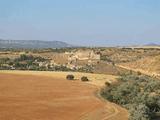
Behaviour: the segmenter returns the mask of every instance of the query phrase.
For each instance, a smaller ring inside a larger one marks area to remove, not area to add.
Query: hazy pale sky
[[[160,0],[0,0],[0,38],[5,39],[42,40],[55,40],[67,42],[72,44],[85,45],[102,45],[102,46],[138,44],[155,43],[160,43]]]

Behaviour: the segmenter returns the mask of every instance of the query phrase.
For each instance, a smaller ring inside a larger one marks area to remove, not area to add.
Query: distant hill
[[[152,43],[150,43],[145,45],[143,46],[160,46],[160,44]]]
[[[73,46],[64,42],[58,41],[48,41],[32,40],[6,40],[0,39],[0,48],[32,48],[36,49],[43,48],[62,48],[71,47]]]

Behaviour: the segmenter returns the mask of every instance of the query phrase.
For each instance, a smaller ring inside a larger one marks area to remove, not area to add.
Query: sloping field
[[[148,75],[160,77],[160,55],[156,56],[150,57],[148,57],[132,62],[120,64],[119,67],[124,67],[122,68],[130,69],[135,71],[139,71],[143,73]]]
[[[7,71],[0,71],[0,93],[1,91],[0,98],[0,120],[128,120],[128,114],[126,110],[116,105],[109,102],[104,101],[97,97],[96,91],[98,90],[96,86],[78,81],[70,81],[66,80],[64,75],[68,73],[54,72],[27,72],[13,71],[15,72]],[[77,77],[81,73],[75,73]]]
[[[96,73],[101,73],[102,74],[103,73],[104,74],[117,75],[121,73],[127,72],[127,70],[120,67],[114,66],[116,65],[109,64],[105,62],[101,62],[95,66],[94,65],[94,69],[93,72]]]

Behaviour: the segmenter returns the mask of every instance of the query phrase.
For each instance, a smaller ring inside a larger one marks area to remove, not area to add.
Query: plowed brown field
[[[80,82],[81,81],[68,81],[59,77],[52,77],[41,75],[32,75],[4,73],[0,73],[0,120],[128,120],[128,114],[126,110],[116,105],[109,102],[104,101],[98,98],[95,94],[97,90],[96,86]]]

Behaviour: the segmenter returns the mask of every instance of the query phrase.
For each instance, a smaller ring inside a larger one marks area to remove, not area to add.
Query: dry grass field
[[[148,75],[156,77],[159,77],[160,79],[160,55],[155,56],[147,57],[146,57],[142,59],[135,61],[126,63],[122,63],[117,66],[124,68],[125,69],[129,69],[135,71],[140,71],[140,72],[145,74]]]
[[[1,81],[0,88],[1,93],[0,96],[0,120],[128,120],[128,112],[124,109],[112,103],[102,100],[102,98],[98,98],[96,92],[101,85],[107,80],[114,80],[117,76],[104,75],[96,74],[78,73],[56,72],[43,72],[21,71],[0,71],[0,83]],[[88,77],[91,81],[89,83],[78,81],[80,80],[70,81],[66,80],[65,78],[67,74],[74,74],[77,80],[83,75]],[[94,85],[98,84],[98,86]]]
[[[77,80],[77,81],[81,79],[82,76],[84,76],[88,77],[89,81],[88,83],[87,81],[87,83],[102,87],[103,85],[104,87],[105,82],[116,82],[116,78],[118,78],[118,76],[109,75],[103,74],[95,74],[89,73],[73,72],[57,72],[53,71],[55,72],[45,71],[20,71],[16,70],[12,71],[6,70],[1,70],[0,73],[16,74],[17,76],[17,74],[22,75],[31,75],[42,76],[51,77],[55,78],[66,79],[66,76],[69,74],[73,74],[75,76],[75,80]]]

